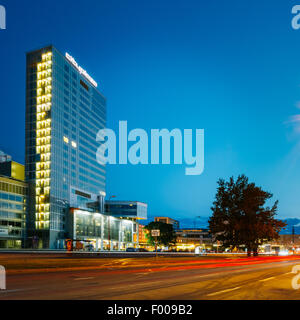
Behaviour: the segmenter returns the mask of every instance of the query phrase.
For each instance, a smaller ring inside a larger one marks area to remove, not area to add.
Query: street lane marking
[[[144,273],[135,273],[138,275],[148,275],[150,273],[148,272]]]
[[[94,277],[87,277],[85,278],[78,278],[74,279],[74,281],[87,280],[96,278]]]
[[[24,291],[26,290],[22,289],[14,289],[12,290],[1,290],[0,293],[10,293]]]
[[[223,293],[225,293],[239,289],[240,289],[240,287],[236,287],[234,288],[228,289],[212,293],[206,295],[208,296],[212,296],[217,295]]]
[[[262,282],[274,279],[276,277],[269,277],[269,278],[258,280]]]
[[[24,291],[34,290],[37,288],[29,288],[27,289],[16,289],[6,290],[2,290],[1,289],[0,294],[11,293],[19,292]]]

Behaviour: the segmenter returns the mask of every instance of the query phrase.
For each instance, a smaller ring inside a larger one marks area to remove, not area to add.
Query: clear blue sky
[[[25,65],[25,52],[52,43],[62,52],[69,51],[100,85],[100,89],[108,99],[108,127],[116,129],[120,120],[127,120],[130,128],[169,128],[205,128],[205,171],[201,176],[189,177],[184,175],[184,166],[109,166],[107,176],[107,194],[126,200],[139,200],[149,203],[149,216],[166,215],[177,218],[208,217],[214,197],[218,178],[245,173],[250,179],[274,194],[274,199],[279,199],[279,217],[300,217],[300,158],[300,135],[295,134],[292,127],[286,124],[291,116],[300,112],[297,105],[300,100],[300,32],[291,28],[291,8],[298,2],[285,0],[233,1],[120,0],[74,1],[0,0],[7,10],[7,31],[0,30],[0,64],[1,68],[0,87],[0,148],[11,154],[17,161],[24,162]]]

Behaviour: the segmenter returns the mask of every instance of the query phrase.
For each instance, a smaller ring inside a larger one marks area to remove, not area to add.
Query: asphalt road
[[[300,291],[292,288],[292,279],[297,275],[291,272],[293,267],[300,264],[300,256],[247,258],[243,257],[168,257],[117,258],[99,258],[75,257],[63,255],[14,255],[0,254],[0,263],[6,267],[7,273],[7,290],[0,290],[0,300],[13,299],[29,300],[34,299],[50,300],[55,299],[90,299],[113,300],[222,300],[230,299],[239,300],[300,300]]]

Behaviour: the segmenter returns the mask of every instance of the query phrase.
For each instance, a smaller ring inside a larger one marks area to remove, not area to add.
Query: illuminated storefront
[[[136,236],[137,224],[131,220],[117,218],[98,213],[70,208],[69,227],[70,231],[69,234],[72,240],[77,242],[81,241],[85,244],[89,243],[93,246],[93,250],[100,251],[107,251],[105,250],[115,251],[126,250],[127,247],[133,247],[137,246]]]
[[[194,228],[184,228],[186,229],[182,229],[176,230],[176,234],[177,238],[176,243],[176,250],[179,251],[187,251],[192,252],[194,251],[196,247],[199,247],[203,250],[211,250],[213,246],[212,240],[212,236],[207,229],[200,228],[202,229]]]

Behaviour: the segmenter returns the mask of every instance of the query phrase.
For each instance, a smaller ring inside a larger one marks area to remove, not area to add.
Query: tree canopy
[[[221,241],[224,246],[238,247],[242,245],[246,246],[248,255],[251,255],[251,250],[256,256],[258,247],[265,242],[278,238],[280,230],[287,224],[274,218],[277,213],[278,200],[271,207],[265,206],[266,202],[272,198],[272,194],[261,189],[253,183],[249,183],[248,178],[244,175],[240,175],[235,182],[232,176],[227,183],[223,178],[218,181],[218,187],[216,197],[212,209],[212,215],[209,220],[209,224],[210,230],[217,240]]]
[[[160,235],[157,239],[158,245],[163,245],[167,246],[176,242],[176,234],[171,224],[169,224],[161,222],[152,222],[145,226],[145,229],[149,231],[146,235],[149,244],[154,245],[155,243],[155,239],[151,234],[151,230],[160,230]]]

